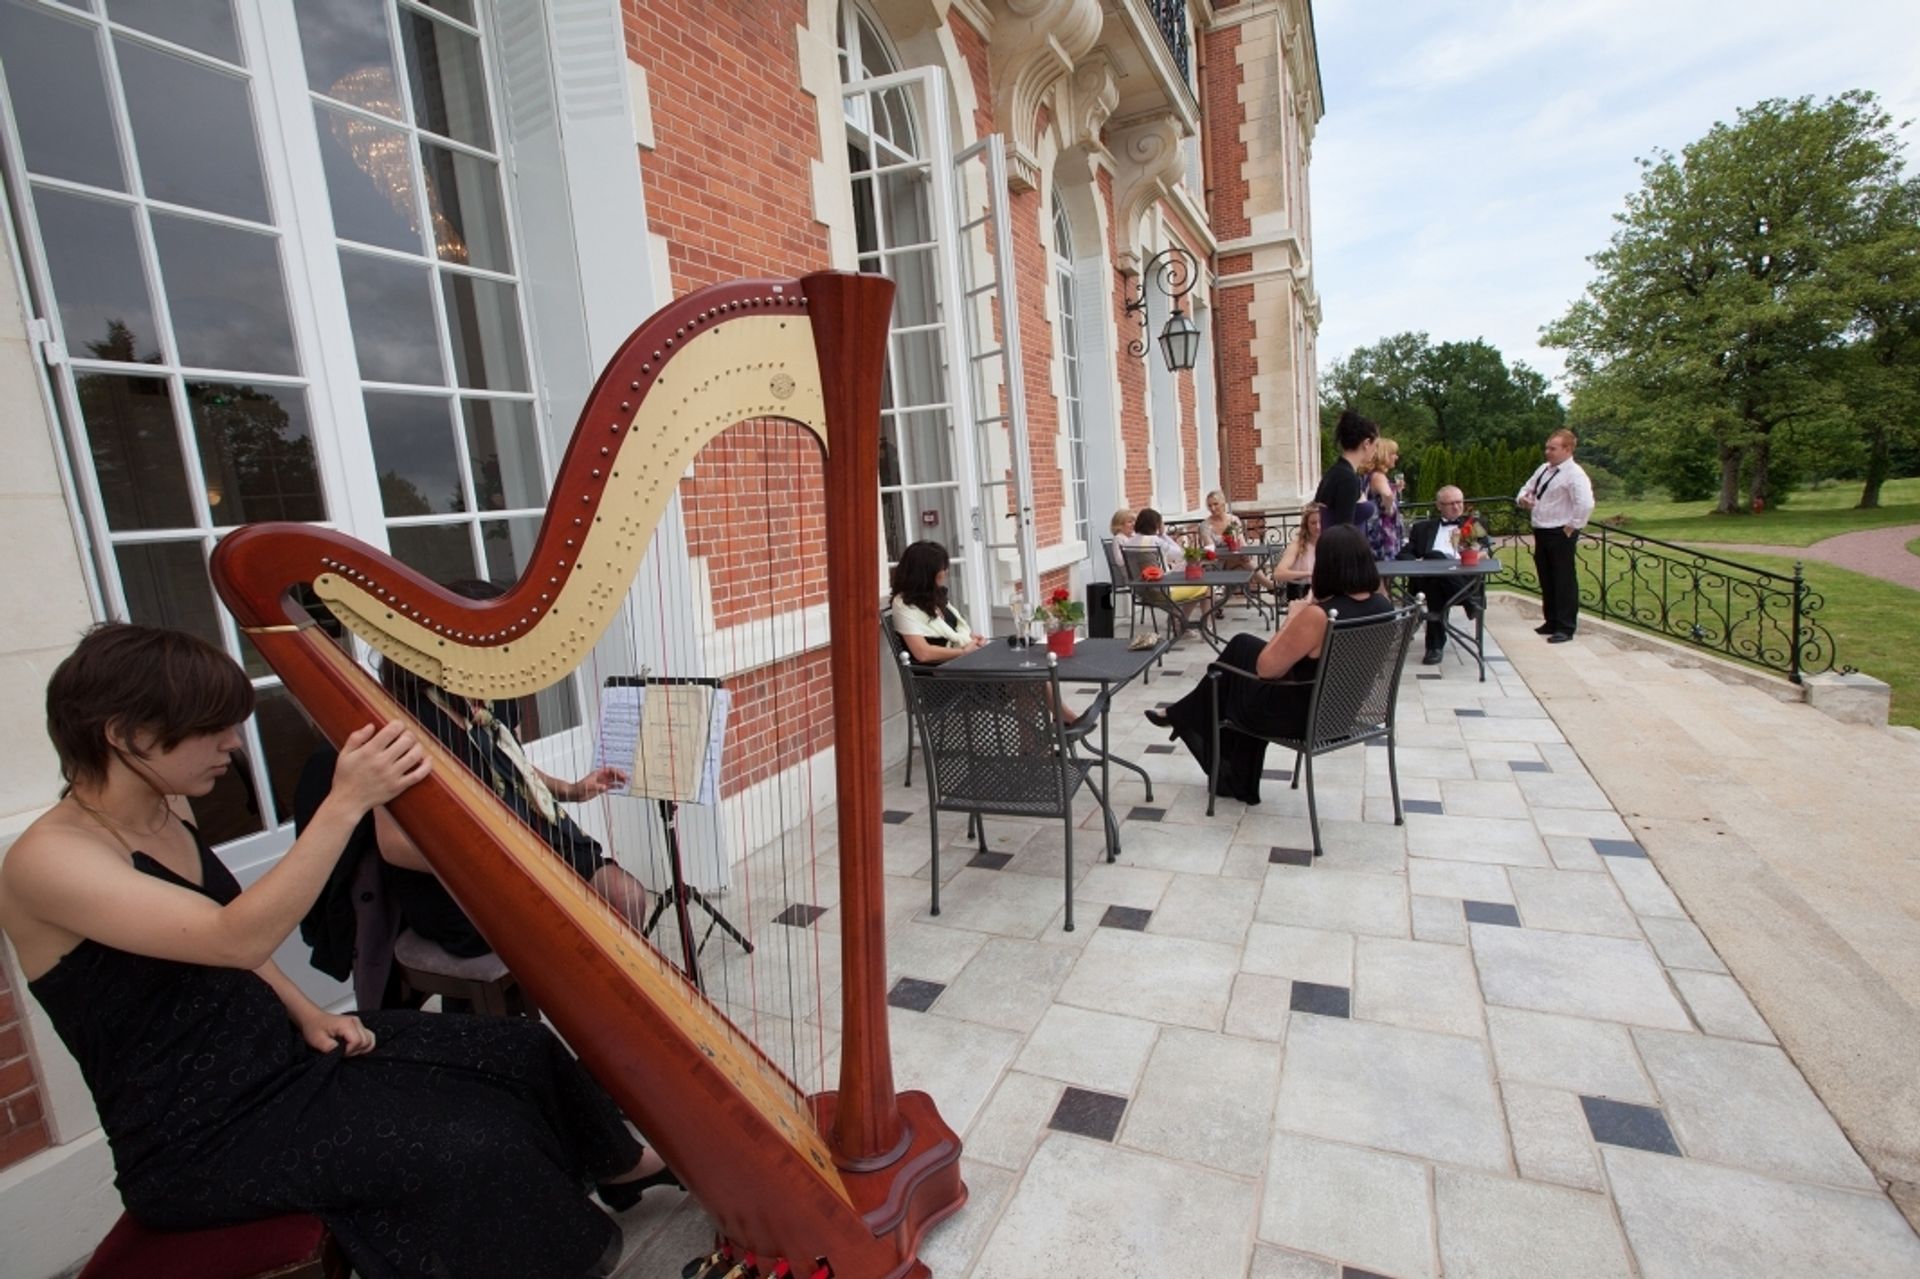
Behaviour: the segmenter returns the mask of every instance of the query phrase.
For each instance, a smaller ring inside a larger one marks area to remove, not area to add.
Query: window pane
[[[384,509],[389,518],[466,511],[452,431],[450,400],[432,396],[368,393],[364,398]]]
[[[400,19],[416,126],[488,151],[493,149],[486,88],[478,40],[416,11],[401,10]]]
[[[31,172],[123,191],[126,185],[113,128],[95,36],[90,28],[31,8],[17,0],[0,0],[0,65],[4,66],[8,91],[19,130],[26,167]]]
[[[419,231],[414,174],[405,131],[351,112],[316,104],[316,123],[336,234],[343,238],[417,254],[424,249]]]
[[[76,377],[76,389],[108,525],[115,531],[191,527],[196,524],[165,379],[101,374],[82,374]]]
[[[256,726],[265,760],[276,823],[293,821],[293,799],[297,782],[308,758],[325,743],[283,687],[261,689],[256,702]]]
[[[396,559],[435,581],[443,584],[473,578],[476,574],[467,524],[393,527],[389,531],[390,551]]]
[[[36,186],[33,195],[58,307],[65,344],[73,357],[136,362],[158,362],[161,356],[153,310],[136,238],[132,208]]]
[[[905,479],[908,484],[923,484],[954,479],[950,447],[951,419],[944,409],[902,412],[895,420],[895,434],[899,437],[905,459]]]
[[[239,47],[229,0],[108,0],[108,15],[112,20],[233,63],[240,63]]]
[[[187,400],[194,425],[213,523],[222,526],[269,520],[322,520],[326,517],[304,392],[295,388],[260,389],[240,384],[203,382],[187,384]]]
[[[189,541],[117,545],[115,552],[128,609],[128,620],[137,623],[181,630],[194,634],[224,651],[225,645],[217,621],[213,593],[199,539]]]
[[[938,264],[933,248],[886,256],[882,270],[896,282],[895,310],[891,324],[893,328],[931,325],[939,320]]]
[[[528,742],[576,727],[580,721],[573,677],[569,677],[560,683],[540,691],[531,697],[521,699],[521,719],[520,737]]]
[[[928,176],[923,170],[911,169],[879,175],[884,247],[893,248],[924,244],[932,242]]]
[[[342,251],[340,261],[362,380],[444,385],[446,378],[433,311],[429,270],[425,265]]]
[[[442,285],[458,386],[480,389],[520,391],[529,390],[517,305],[516,291],[513,285],[452,272],[442,272]]]
[[[288,374],[299,373],[282,280],[277,237],[196,220],[153,214],[154,234],[182,365]]]
[[[325,3],[300,3],[295,6],[309,88],[316,92],[397,120],[403,119],[387,21],[387,0],[329,0]]]
[[[480,511],[537,508],[544,506],[548,483],[540,457],[533,405],[524,402],[468,401],[462,403],[477,506]]]
[[[448,15],[470,25],[476,25],[474,10],[471,0],[420,0],[423,6]]]
[[[486,562],[485,571],[488,579],[497,583],[507,584],[518,580],[529,562],[542,519],[539,515],[503,520],[485,520],[481,522],[482,543]]]
[[[944,402],[948,398],[944,374],[943,333],[939,330],[923,330],[915,332],[893,334],[891,342],[891,370],[895,392],[895,403],[906,406]]]
[[[261,222],[271,221],[261,169],[248,87],[243,80],[123,37],[115,42],[145,193],[151,198]]]
[[[506,273],[511,272],[512,264],[495,163],[424,142],[421,147],[437,255],[444,261],[455,262]]]

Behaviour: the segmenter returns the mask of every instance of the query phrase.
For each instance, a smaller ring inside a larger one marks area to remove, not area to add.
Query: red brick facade
[[[0,1169],[48,1147],[50,1141],[41,1095],[27,1051],[19,1007],[8,981],[5,966],[0,964]]]

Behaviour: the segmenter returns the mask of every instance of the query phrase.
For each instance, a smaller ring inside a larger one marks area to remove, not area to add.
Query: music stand
[[[673,908],[680,937],[684,972],[700,989],[705,989],[697,958],[716,927],[735,940],[748,955],[754,952],[754,945],[700,890],[685,881],[678,837],[678,797],[655,797],[663,828],[671,885],[664,894],[658,894],[641,933],[646,939],[652,936],[666,908]],[[676,685],[703,685],[717,689],[722,685],[718,679],[699,677],[616,676],[605,679],[605,687],[642,687]],[[690,905],[698,907],[708,915],[710,921],[696,943],[692,929]]]

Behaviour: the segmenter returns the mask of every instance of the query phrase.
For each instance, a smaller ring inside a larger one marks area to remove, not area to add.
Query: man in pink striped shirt
[[[1595,508],[1591,483],[1582,468],[1572,459],[1578,442],[1573,432],[1562,428],[1549,435],[1544,447],[1545,460],[1516,495],[1519,506],[1529,511],[1535,541],[1534,556],[1542,596],[1544,621],[1535,631],[1548,637],[1550,643],[1570,642],[1576,629],[1578,609],[1577,554],[1579,534]]]

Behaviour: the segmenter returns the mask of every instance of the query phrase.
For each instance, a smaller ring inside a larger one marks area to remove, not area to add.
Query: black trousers
[[[1571,634],[1577,629],[1578,591],[1576,567],[1578,536],[1569,536],[1564,528],[1535,528],[1534,558],[1542,595],[1544,620],[1555,632]]]
[[[1476,610],[1484,607],[1484,579],[1476,579],[1471,584],[1448,600],[1440,604],[1426,625],[1426,649],[1430,652],[1443,651],[1447,641],[1447,619],[1450,608],[1456,605],[1464,606],[1470,620]]]

